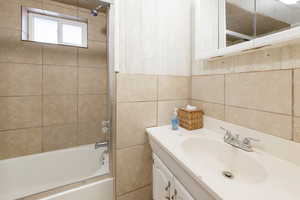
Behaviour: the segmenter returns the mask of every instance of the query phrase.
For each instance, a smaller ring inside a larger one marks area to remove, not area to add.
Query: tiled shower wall
[[[88,10],[54,2],[49,0],[0,0],[0,159],[9,158],[59,149],[80,145],[93,143],[104,138],[101,132],[101,122],[106,116],[107,76],[106,53],[106,37],[105,32],[106,18],[103,14],[96,17],[90,17]],[[68,15],[85,17],[89,19],[88,42],[88,48],[82,48],[43,44],[21,41],[21,5],[53,11]]]
[[[143,75],[139,74],[121,74],[117,74],[117,124],[116,145],[117,149],[116,154],[116,191],[118,200],[152,200],[151,188],[152,176],[152,160],[151,151],[145,131],[145,128],[160,125],[169,124],[174,107],[178,107],[183,106],[188,103],[190,83],[190,77],[186,76]]]
[[[209,116],[260,131],[289,140],[300,142],[300,68],[300,62],[300,44],[298,40],[294,42],[280,47],[266,49],[240,55],[203,63],[203,65],[194,66],[197,71],[197,75],[192,75],[192,103],[204,109],[205,114]]]

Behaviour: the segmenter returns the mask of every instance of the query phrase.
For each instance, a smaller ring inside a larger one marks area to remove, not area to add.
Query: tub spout
[[[109,142],[107,141],[103,142],[96,142],[95,145],[95,149],[98,149],[104,147],[108,147]]]

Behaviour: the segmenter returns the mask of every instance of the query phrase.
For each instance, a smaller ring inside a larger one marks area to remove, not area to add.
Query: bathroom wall
[[[169,124],[174,107],[181,107],[188,103],[190,85],[191,63],[191,6],[190,1],[184,0],[166,0],[162,1],[156,0],[120,0],[118,5],[119,28],[118,26],[119,54],[117,66],[120,73],[117,74],[117,110],[116,157],[116,190],[117,200],[152,200],[151,186],[152,178],[152,162],[151,149],[145,132],[145,128],[159,125]]]
[[[181,75],[190,76],[191,72],[191,56],[192,47],[191,43],[192,27],[192,5],[190,0],[124,0],[117,0],[118,25],[116,29],[118,33],[119,49],[118,61],[117,65],[118,69],[121,73],[129,73],[169,75]]]
[[[88,10],[62,4],[49,0],[0,0],[0,159],[4,159],[76,146],[93,143],[105,138],[101,131],[101,121],[106,118],[107,77],[106,48],[106,37],[105,32],[106,18],[103,14],[96,17],[90,17]],[[88,42],[89,48],[82,48],[53,45],[21,41],[21,5],[53,11],[68,15],[85,17],[89,19]]]
[[[152,169],[152,160],[151,151],[145,131],[145,127],[150,127],[169,124],[174,107],[180,107],[188,104],[189,95],[190,77],[186,76],[149,75],[136,74],[117,74],[117,136],[116,140],[117,144],[117,171],[116,175],[117,179],[117,193],[118,199],[122,200],[127,199],[131,196],[130,200],[142,199],[137,197],[142,195],[144,200],[152,199],[151,195]]]
[[[286,139],[300,142],[300,49],[300,41],[292,41],[291,43],[280,46],[254,51],[237,56],[233,56],[206,62],[195,63],[193,67],[192,86],[192,103],[204,109],[206,115],[270,134],[276,136]]]

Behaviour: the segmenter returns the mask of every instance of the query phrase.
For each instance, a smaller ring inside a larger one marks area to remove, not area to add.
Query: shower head
[[[98,16],[98,9],[96,8],[91,10],[91,15],[94,16]]]
[[[99,12],[102,13],[106,13],[106,11],[110,4],[102,1],[98,0],[100,4],[101,5],[99,5],[95,8],[91,10],[91,15],[94,16],[98,16]]]

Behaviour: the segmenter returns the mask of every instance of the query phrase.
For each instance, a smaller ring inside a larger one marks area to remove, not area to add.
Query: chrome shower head
[[[98,16],[98,9],[92,9],[91,11],[91,15],[94,16]]]
[[[95,8],[91,10],[91,15],[94,16],[98,16],[99,13],[106,13],[107,8],[109,4],[102,4],[104,5],[99,5]]]

